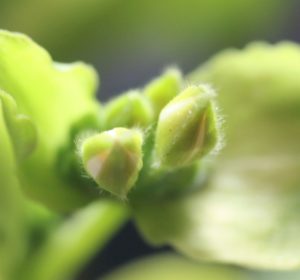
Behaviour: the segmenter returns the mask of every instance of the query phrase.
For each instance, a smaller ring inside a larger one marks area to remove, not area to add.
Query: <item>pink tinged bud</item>
[[[189,165],[205,156],[213,150],[217,145],[219,138],[216,113],[215,107],[212,101],[214,97],[214,93],[208,86],[191,86],[186,89],[167,104],[160,113],[156,134],[155,145],[155,153],[159,164],[169,167],[179,167]]]
[[[82,158],[84,167],[87,172],[96,182],[101,188],[121,198],[125,198],[130,189],[134,186],[140,170],[142,167],[142,146],[143,138],[141,132],[132,129],[116,128],[90,137],[83,142],[81,149]]]

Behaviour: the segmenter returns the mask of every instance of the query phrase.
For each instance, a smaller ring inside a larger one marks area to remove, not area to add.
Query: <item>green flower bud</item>
[[[114,99],[105,106],[104,117],[104,125],[106,130],[111,129],[115,127],[143,127],[148,126],[151,122],[153,118],[153,112],[150,104],[147,99],[136,90],[132,90],[127,93],[121,95],[121,96]]]
[[[219,139],[218,135],[217,120],[215,109],[212,99],[214,98],[214,93],[208,86],[191,86],[186,89],[165,106],[160,114],[156,133],[155,146],[155,153],[158,160],[158,164],[170,167],[180,167],[188,165],[208,154],[212,149],[216,147]]]
[[[133,187],[139,172],[142,167],[142,146],[143,138],[141,132],[135,130],[123,128],[116,128],[90,137],[83,142],[81,148],[81,154],[84,167],[89,175],[93,178],[100,187],[113,194],[121,198],[125,198],[130,189]]]
[[[172,68],[167,70],[163,75],[157,78],[152,81],[146,86],[144,90],[144,94],[148,97],[151,103],[155,116],[158,116],[163,107],[172,99],[178,94],[181,88],[182,81],[182,77],[180,71]]]

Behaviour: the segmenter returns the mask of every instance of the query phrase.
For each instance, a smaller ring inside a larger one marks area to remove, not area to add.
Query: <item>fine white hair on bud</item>
[[[215,149],[218,145],[219,139],[218,118],[216,112],[216,107],[213,101],[215,97],[214,91],[209,87],[204,84],[199,86],[189,86],[183,91],[169,102],[162,110],[159,117],[155,141],[155,155],[159,164],[168,167],[180,167],[188,165],[202,158]]]
[[[139,172],[142,167],[142,154],[143,134],[137,129],[115,128],[98,134],[97,134],[85,139],[81,145],[81,155],[84,168],[86,171],[95,181],[101,188],[123,199],[134,185],[137,179]]]

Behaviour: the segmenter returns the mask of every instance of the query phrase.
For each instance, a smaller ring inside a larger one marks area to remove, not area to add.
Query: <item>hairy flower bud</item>
[[[181,88],[182,81],[182,77],[180,71],[176,69],[172,68],[166,71],[163,75],[157,78],[152,81],[145,87],[144,92],[145,96],[147,96],[151,103],[155,116],[158,116],[163,107],[172,99],[178,94]]]
[[[140,127],[144,127],[150,124],[152,120],[153,116],[153,112],[151,106],[149,102],[138,90],[132,90],[114,99],[107,104],[104,109],[104,123],[105,129],[111,129],[115,127],[133,127],[137,126]]]
[[[155,145],[155,151],[159,164],[170,167],[179,167],[188,165],[208,154],[216,145],[218,141],[218,134],[216,112],[212,100],[214,96],[214,92],[206,86],[191,86],[186,89],[166,105],[160,113],[156,134]]]
[[[90,137],[83,142],[81,148],[81,154],[84,167],[89,175],[93,178],[100,187],[113,194],[119,197],[124,198],[128,192],[133,186],[138,176],[139,171],[142,167],[142,145],[143,139],[142,135],[139,131],[125,128],[116,128]]]

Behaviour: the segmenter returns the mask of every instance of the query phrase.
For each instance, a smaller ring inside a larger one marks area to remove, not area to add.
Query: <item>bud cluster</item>
[[[171,69],[165,72],[161,77],[154,80],[141,90],[132,90],[123,94],[104,105],[102,131],[86,138],[80,142],[80,154],[84,168],[90,177],[92,177],[99,187],[120,198],[125,198],[132,188],[138,189],[146,180],[139,180],[146,173],[152,173],[161,179],[154,181],[159,181],[162,188],[164,184],[161,180],[167,178],[166,174],[170,174],[174,177],[177,171],[181,174],[180,170],[191,166],[195,170],[195,165],[214,150],[217,146],[219,139],[218,119],[214,102],[215,95],[212,89],[205,85],[183,87],[181,75],[179,71]],[[147,169],[156,169],[155,173]]]

